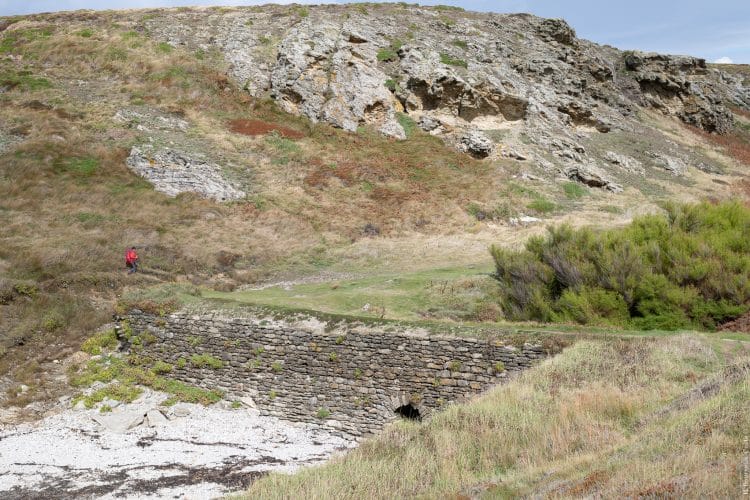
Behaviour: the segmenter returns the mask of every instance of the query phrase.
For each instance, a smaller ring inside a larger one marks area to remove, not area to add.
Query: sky
[[[618,1],[592,0],[424,0],[418,3],[425,5],[441,4],[459,6],[469,10],[503,12],[526,12],[545,17],[563,18],[575,29],[579,37],[614,46],[624,50],[634,49],[675,54],[686,54],[702,57],[711,62],[750,63],[750,0],[640,0]],[[0,16],[77,9],[115,9],[199,5],[257,5],[271,2],[248,0],[0,0]],[[296,0],[296,3],[352,3],[341,0]],[[293,3],[288,0],[280,0],[272,3]]]

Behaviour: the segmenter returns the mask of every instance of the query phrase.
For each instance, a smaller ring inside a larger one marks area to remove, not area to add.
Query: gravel
[[[246,488],[259,476],[270,471],[291,472],[304,465],[323,462],[333,454],[355,446],[354,442],[333,435],[312,425],[292,423],[260,415],[252,408],[232,409],[220,404],[209,407],[182,403],[170,408],[157,406],[169,395],[149,391],[133,403],[117,407],[107,416],[128,415],[161,411],[168,420],[157,426],[149,426],[147,417],[143,424],[124,432],[110,430],[93,420],[101,416],[97,410],[62,408],[55,414],[36,422],[0,427],[0,496],[4,498],[51,497],[58,498],[172,498],[211,498]]]

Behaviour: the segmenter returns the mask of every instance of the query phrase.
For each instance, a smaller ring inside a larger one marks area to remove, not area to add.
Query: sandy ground
[[[163,498],[208,499],[246,488],[259,476],[269,471],[292,471],[304,465],[319,463],[328,459],[333,454],[354,446],[354,442],[306,424],[296,424],[258,415],[256,410],[246,407],[234,409],[220,403],[211,407],[181,403],[169,408],[157,407],[168,395],[148,391],[133,403],[116,407],[110,414],[100,414],[98,410],[72,409],[69,404],[61,405],[58,412],[37,422],[0,426],[0,499],[53,498]]]

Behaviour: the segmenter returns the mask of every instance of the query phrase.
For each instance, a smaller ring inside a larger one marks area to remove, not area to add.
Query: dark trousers
[[[134,262],[126,263],[126,265],[129,269],[128,273],[131,274],[137,272],[137,261],[132,261]]]

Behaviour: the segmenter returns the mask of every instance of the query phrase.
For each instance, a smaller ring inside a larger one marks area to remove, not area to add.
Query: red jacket
[[[134,249],[127,249],[125,253],[125,261],[127,264],[131,264],[138,260],[138,257]]]

